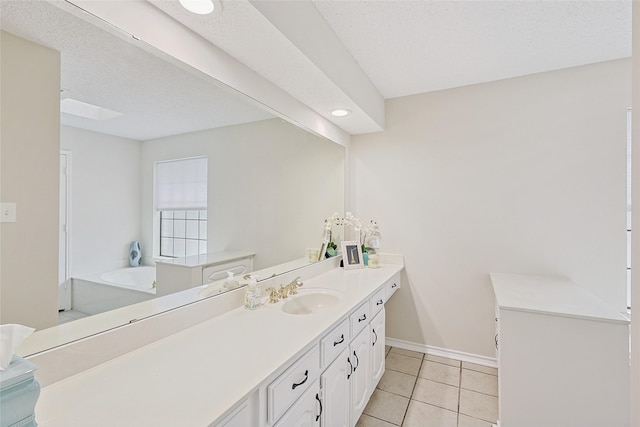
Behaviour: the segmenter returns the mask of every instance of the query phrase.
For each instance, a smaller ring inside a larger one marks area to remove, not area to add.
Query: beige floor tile
[[[398,425],[400,425],[403,419],[409,402],[408,398],[391,393],[382,390],[376,389],[372,395],[367,405],[364,410],[364,413],[373,417]]]
[[[455,386],[459,386],[460,382],[460,369],[456,367],[440,363],[425,360],[423,363],[418,376],[422,378]]]
[[[459,414],[458,427],[492,427],[492,423],[474,418],[468,416],[463,414]]]
[[[416,358],[403,355],[391,352],[390,351],[385,360],[386,369],[389,369],[405,373],[411,375],[417,376],[421,366],[422,360]]]
[[[385,345],[385,355],[387,355],[391,349],[393,347]]]
[[[356,427],[396,427],[396,424],[392,424],[374,417],[368,416],[370,415],[363,414],[357,422]]]
[[[427,354],[425,358],[427,360],[440,363],[446,364],[452,366],[460,367],[461,362],[458,360]]]
[[[460,413],[479,419],[490,422],[495,423],[498,417],[498,398],[484,394],[464,389],[460,389]]]
[[[418,378],[413,394],[410,399],[416,400],[436,406],[456,412],[458,411],[458,400],[459,388],[453,386],[424,379]]]
[[[403,423],[402,424],[403,427],[456,427],[457,423],[457,415],[455,412],[444,409],[421,402],[415,400],[411,400]]]
[[[424,353],[408,350],[407,350],[394,347],[391,349],[391,353],[394,353],[417,358],[421,359],[424,357]]]
[[[401,372],[390,370],[386,370],[376,388],[406,397],[411,397],[416,381],[416,376],[409,375]]]
[[[498,397],[498,377],[493,375],[475,371],[464,369],[462,369],[461,388],[462,388]]]
[[[494,375],[498,375],[498,370],[494,367],[490,367],[472,363],[468,362],[462,362],[462,368],[472,370],[489,374]]]

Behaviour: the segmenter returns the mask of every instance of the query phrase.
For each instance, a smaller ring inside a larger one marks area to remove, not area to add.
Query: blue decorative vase
[[[366,266],[368,266],[368,254],[369,253],[365,252],[361,255],[363,255],[363,259],[365,267]]]
[[[141,250],[140,245],[138,241],[132,241],[130,246],[129,255],[129,263],[131,267],[135,267],[140,266],[142,256],[141,255]]]

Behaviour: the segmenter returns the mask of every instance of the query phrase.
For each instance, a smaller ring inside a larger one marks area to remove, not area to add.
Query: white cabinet
[[[301,356],[267,385],[263,395],[266,399],[266,415],[260,425],[279,427],[304,426],[335,427],[354,427],[361,416],[376,386],[384,373],[385,365],[385,314],[384,305],[389,295],[399,287],[399,274],[378,287],[375,293],[352,310],[318,341],[314,347]]]
[[[227,277],[226,271],[232,271],[239,276],[252,271],[254,254],[245,252],[220,252],[208,254],[181,258],[156,260],[156,284],[157,296],[162,296],[204,284]]]
[[[320,421],[322,414],[322,404],[319,393],[320,393],[317,379],[309,387],[295,403],[288,409],[286,413],[278,422],[274,427],[315,427],[320,426]],[[250,427],[248,425],[243,427]]]
[[[295,400],[299,398],[312,383],[318,385],[315,381],[318,377],[320,373],[319,348],[317,344],[314,347],[302,356],[283,373],[276,378],[267,388],[268,400],[268,413],[269,421],[273,423],[288,409]]]
[[[362,413],[369,399],[370,395],[371,374],[370,369],[370,333],[368,328],[365,328],[354,338],[350,346],[348,360],[352,372],[349,379],[350,383],[351,407],[351,425],[355,425]]]
[[[401,287],[401,276],[400,272],[398,272],[390,279],[384,284],[385,292],[385,301],[388,301],[391,296]]]
[[[325,370],[321,376],[321,399],[323,406],[322,418],[321,425],[328,427],[349,427],[350,413],[350,384],[349,380],[352,370],[348,362],[349,354],[349,349],[345,347],[334,362]]]
[[[370,323],[371,343],[371,383],[369,396],[371,395],[384,373],[385,367],[385,311],[383,307]]]
[[[245,427],[253,424],[253,411],[252,411],[248,400],[245,400],[229,415],[220,422],[215,424],[216,427]]]
[[[629,322],[624,316],[607,306],[582,287],[566,279],[491,273],[491,278],[496,296],[496,342],[499,373],[499,421],[501,427],[600,427],[605,426],[626,427],[630,425],[629,370]]]

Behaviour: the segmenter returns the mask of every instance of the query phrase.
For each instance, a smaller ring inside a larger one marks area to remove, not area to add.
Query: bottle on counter
[[[248,283],[246,292],[245,297],[245,308],[252,310],[259,308],[261,306],[262,292],[261,288],[257,285],[257,276],[251,275]]]

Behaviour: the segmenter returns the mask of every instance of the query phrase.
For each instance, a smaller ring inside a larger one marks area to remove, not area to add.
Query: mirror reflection
[[[305,249],[319,246],[325,217],[344,208],[344,147],[303,130],[259,108],[196,70],[177,64],[114,29],[105,30],[57,5],[40,1],[2,2],[2,31],[61,52],[60,209],[59,284],[59,299],[50,303],[51,310],[61,310],[60,322],[98,314],[143,301],[154,301],[142,311],[148,315],[193,300],[170,295],[214,280],[223,285],[228,271],[238,274],[275,267],[269,271],[277,274],[306,263]],[[31,323],[39,329],[53,326],[50,315],[33,312]],[[91,333],[99,332],[100,315],[95,317]],[[199,292],[200,297],[208,297],[218,292]]]

